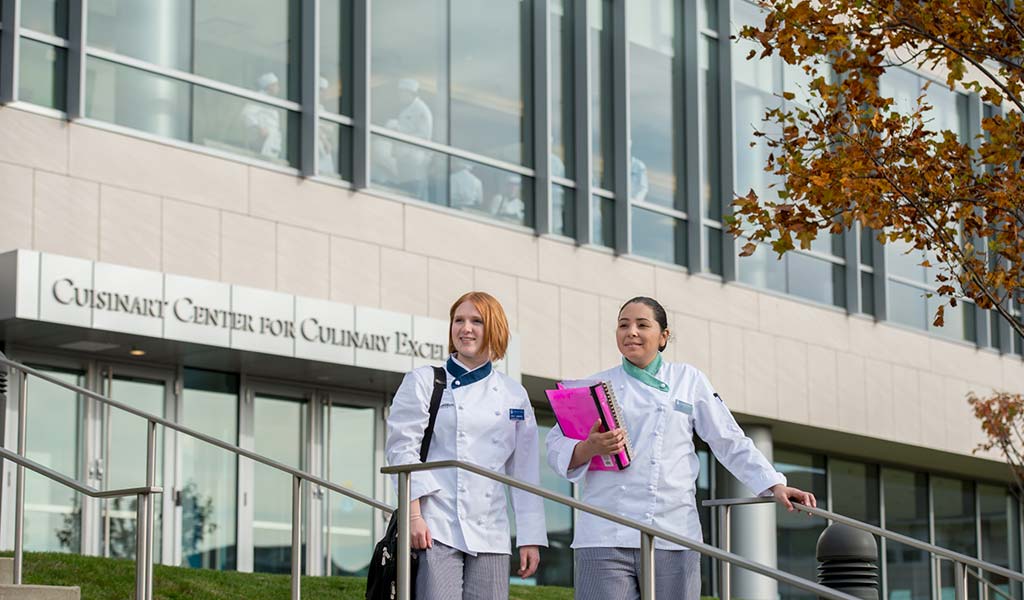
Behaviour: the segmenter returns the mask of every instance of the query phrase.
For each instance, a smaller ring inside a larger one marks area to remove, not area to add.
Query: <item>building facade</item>
[[[984,437],[965,400],[968,391],[1024,390],[1021,340],[1003,323],[965,301],[933,329],[935,275],[904,248],[880,245],[868,231],[824,238],[779,260],[765,248],[742,260],[722,221],[735,191],[771,191],[764,146],[753,143],[766,108],[807,101],[801,72],[775,58],[747,61],[750,45],[729,39],[743,24],[758,24],[758,8],[742,0],[229,0],[193,4],[169,0],[0,0],[0,339],[7,355],[99,392],[389,501],[391,487],[382,476],[383,418],[404,370],[443,358],[449,304],[466,289],[484,289],[502,300],[517,336],[504,369],[527,386],[544,428],[554,424],[542,391],[559,379],[583,377],[618,362],[613,332],[618,307],[628,296],[652,295],[667,305],[673,337],[665,357],[697,365],[792,484],[813,490],[832,510],[1020,570],[1021,513],[999,456],[972,452]],[[160,434],[159,562],[248,571],[288,571],[291,499],[284,476],[181,436]],[[143,423],[37,380],[29,380],[29,457],[96,486],[134,485],[142,467]],[[27,548],[129,556],[135,514],[130,504],[88,502],[28,475]],[[312,574],[362,574],[383,523],[366,508],[321,489],[305,491],[305,570]],[[814,577],[814,544],[824,524],[760,507],[741,519],[734,547],[804,577]],[[917,551],[883,545],[885,593],[896,600],[951,591],[951,570]],[[924,92],[935,107],[932,126],[972,137],[992,109],[973,96],[932,85]],[[572,514],[548,505],[551,540],[537,583],[571,585]],[[701,498],[747,494],[702,450]],[[908,107],[925,88],[926,74],[892,68],[882,87]],[[777,591],[747,577],[735,594],[761,598]],[[17,391],[10,387],[4,442],[12,448]],[[569,494],[572,488],[543,465],[544,485]],[[2,544],[10,546],[14,511],[4,502]],[[705,593],[717,589],[712,565],[705,560]],[[718,541],[713,518],[705,511],[705,538]]]

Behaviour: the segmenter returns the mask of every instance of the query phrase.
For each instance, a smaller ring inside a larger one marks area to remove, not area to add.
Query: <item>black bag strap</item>
[[[429,417],[428,424],[424,432],[420,450],[420,462],[426,462],[429,449],[439,408],[444,390],[447,386],[447,378],[444,367],[438,366],[433,367],[434,373],[434,385],[429,410]]]

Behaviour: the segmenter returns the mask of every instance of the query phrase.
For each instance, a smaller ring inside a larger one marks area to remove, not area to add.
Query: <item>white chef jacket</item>
[[[280,116],[277,109],[262,104],[248,103],[243,107],[242,116],[244,122],[254,135],[258,134],[261,129],[267,131],[259,150],[260,155],[269,158],[280,158],[282,146],[282,134],[280,124]]]
[[[454,459],[471,462],[539,486],[539,467],[537,423],[525,389],[519,383],[496,371],[487,363],[471,371],[450,357],[447,369],[447,387],[442,398],[427,459],[433,461]],[[433,539],[468,554],[487,553],[511,554],[505,485],[456,468],[412,473],[410,499],[421,499],[421,512]],[[386,461],[389,465],[419,463],[420,444],[428,421],[434,374],[433,367],[420,367],[407,374],[395,395],[387,422]],[[511,495],[516,522],[517,544],[547,546],[544,506],[540,497],[513,488]]]
[[[633,450],[631,464],[623,471],[590,471],[588,463],[569,472],[568,468],[577,440],[565,437],[557,426],[550,431],[546,440],[548,462],[555,472],[574,482],[582,482],[582,501],[697,541],[702,539],[695,489],[700,464],[692,441],[694,430],[708,444],[718,460],[755,494],[762,494],[777,483],[786,484],[786,477],[777,472],[742,431],[721,398],[716,394],[704,374],[691,365],[664,361],[655,377],[667,385],[667,390],[656,389],[627,374],[621,365],[587,378],[611,382]],[[640,547],[640,532],[587,513],[579,512],[572,547]],[[683,548],[658,538],[656,548],[678,550]]]

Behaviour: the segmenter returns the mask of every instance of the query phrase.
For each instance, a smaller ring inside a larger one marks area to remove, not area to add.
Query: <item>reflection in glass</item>
[[[450,182],[450,203],[451,207],[518,225],[532,225],[533,217],[532,180],[521,175],[463,159],[453,157],[449,160],[451,165]]]
[[[225,570],[236,568],[237,478],[237,460],[235,455],[188,436],[180,436],[179,441],[181,453],[182,558],[182,566]],[[185,426],[236,445],[238,432],[238,379],[236,375],[185,368],[181,423]]]
[[[885,468],[882,473],[885,496],[885,519],[884,528],[924,541],[929,541],[929,525],[927,476],[921,473]],[[928,600],[930,596],[930,578],[929,555],[923,551],[890,541],[886,546],[887,579],[889,600]]]
[[[874,278],[873,273],[861,272],[861,311],[866,314],[875,315],[874,290]]]
[[[612,16],[612,0],[588,0],[590,40],[591,113],[592,161],[593,185],[609,190],[613,188],[613,110],[612,67],[613,63],[611,30]]]
[[[925,290],[899,282],[890,280],[888,284],[889,312],[888,318],[892,321],[923,330],[928,329],[930,321]]]
[[[390,190],[403,195],[440,205],[448,205],[448,155],[374,134],[371,139],[371,183],[375,186]],[[481,183],[479,195],[474,192],[468,197],[475,199],[479,197],[482,204],[483,192]],[[454,197],[451,203],[461,205],[467,201],[461,199],[456,202]]]
[[[194,70],[196,74],[270,95],[298,100],[300,70],[298,66],[300,10],[300,0],[219,0],[215,2],[194,2]]]
[[[527,137],[530,124],[524,108],[529,104],[527,94],[531,69],[529,55],[523,51],[531,34],[528,12],[531,3],[518,0],[450,0],[450,107],[451,145],[483,155],[517,164],[532,165],[532,149]]]
[[[702,241],[703,247],[702,257],[703,263],[702,268],[704,271],[720,275],[723,273],[723,247],[722,230],[712,227],[704,227],[705,234]]]
[[[318,174],[351,181],[352,132],[350,128],[327,120],[321,120],[318,131]]]
[[[713,457],[706,444],[696,436],[694,436],[695,449],[699,463],[699,470],[696,485],[696,503],[700,519],[704,542],[708,544],[714,544],[712,535],[714,530],[713,515],[711,508],[702,506],[703,502],[712,498],[712,483],[711,474],[714,468],[713,463]],[[702,556],[701,563],[701,596],[713,596],[713,575],[714,561]]]
[[[830,458],[828,464],[833,490],[841,490],[841,493],[834,493],[831,510],[842,515],[875,525],[880,525],[880,488],[879,467],[875,465]]]
[[[573,533],[573,512],[571,508],[554,502],[545,502],[544,507],[548,536],[549,548],[542,550],[544,568],[538,570],[535,576],[526,581],[527,585],[573,586],[573,552],[571,548]],[[547,466],[546,459],[545,439],[553,424],[538,424],[538,437],[540,469],[540,486],[547,490],[569,496],[573,496],[572,483],[559,476]],[[511,546],[515,547],[514,514],[509,501],[509,522],[512,527],[513,542]],[[522,580],[513,574],[512,582],[522,584]],[[538,421],[548,420],[542,415]]]
[[[291,561],[292,476],[255,462],[253,473],[253,525],[254,571],[263,572],[290,573]],[[254,452],[295,468],[303,468],[302,456],[306,438],[303,434],[306,406],[301,400],[255,395],[253,412]]]
[[[21,26],[23,28],[64,38],[68,36],[68,0],[21,0],[20,4]]]
[[[973,482],[934,476],[932,482],[934,509],[935,545],[972,556],[977,556],[977,547],[975,523],[975,502]],[[954,576],[954,567],[949,561],[941,561],[941,579],[942,583],[941,594],[943,598],[952,598],[954,594],[953,586]],[[977,596],[977,586],[969,586],[969,597],[973,598]]]
[[[947,298],[935,295],[927,299],[927,313],[928,329],[932,332],[944,337],[955,340],[976,341],[975,304],[959,300],[956,307],[950,305]],[[933,324],[939,305],[944,305],[943,326],[939,328]]]
[[[325,419],[328,423],[328,434],[329,469],[326,475],[330,481],[369,496],[373,496],[375,471],[373,460],[375,445],[374,433],[375,427],[374,410],[370,408],[360,408],[331,405],[325,408]],[[370,507],[344,496],[324,490],[324,505],[328,507],[324,526],[330,553],[329,574],[365,576],[374,542],[371,525],[374,515]]]
[[[675,103],[682,101],[673,95],[675,78],[683,76],[675,60],[676,31],[674,3],[670,0],[633,0],[628,3],[629,19],[630,150],[631,154],[630,175],[630,199],[683,209],[676,200],[675,157],[678,151],[677,145],[683,137],[683,127],[675,110]]]
[[[106,429],[109,436],[109,451],[106,455],[106,474],[105,489],[126,488],[139,486],[146,472],[147,442],[147,421],[135,415],[111,407],[109,414],[109,421]],[[135,497],[104,500],[104,519],[110,519],[109,530],[109,555],[118,558],[134,558],[136,549],[136,516],[137,501]],[[165,388],[163,382],[121,377],[115,377],[112,383],[111,398],[157,416],[164,416]],[[156,494],[154,516],[154,559],[159,562],[161,554],[162,523],[162,496]],[[155,483],[159,486],[163,486],[163,427],[158,426],[156,433],[156,460]]]
[[[549,67],[550,71],[549,86],[551,97],[551,176],[574,178],[574,106],[573,33],[572,0],[551,0],[549,29],[550,43]]]
[[[894,275],[918,282],[927,282],[927,269],[922,265],[926,257],[924,252],[913,248],[909,243],[898,240],[886,243],[885,247],[886,255],[886,267],[890,275]]]
[[[642,256],[669,263],[686,264],[687,249],[686,240],[686,221],[681,220],[637,207],[632,207],[632,252],[637,255]]]
[[[788,293],[825,304],[840,306],[845,306],[845,283],[843,266],[810,255],[797,252],[789,252],[786,256],[788,275]]]
[[[698,3],[698,19],[699,27],[703,29],[708,29],[714,31],[718,29],[718,11],[717,0],[703,0]]]
[[[352,115],[352,94],[344,92],[351,89],[353,60],[352,21],[353,2],[341,0],[321,0],[319,7],[320,13],[320,79],[319,84],[321,105],[326,112],[348,115]]]
[[[1019,513],[1018,502],[1009,492],[1006,487],[980,483],[976,486],[978,492],[981,535],[981,559],[1017,571],[1021,569]],[[988,574],[988,578],[1003,592],[1009,594],[1014,593],[1019,598],[1020,584],[1016,583],[1011,584],[1007,578],[994,574]]]
[[[193,89],[194,103],[193,141],[199,144],[237,154],[241,154],[282,165],[292,165],[297,157],[298,114],[280,108],[197,86]]]
[[[174,139],[189,141],[191,134],[191,90],[189,84],[90,56],[87,64],[89,84],[86,89],[86,99],[85,114],[91,118]]]
[[[26,413],[26,457],[64,475],[81,480],[79,426],[83,410],[82,400],[75,392],[35,377],[29,377],[27,384],[29,404]],[[26,469],[25,476],[25,503],[24,548],[35,551],[79,553],[81,549],[81,518],[82,496],[62,485]],[[85,379],[82,373],[35,367],[66,384],[84,386]]]
[[[778,259],[776,254],[766,245],[760,245],[752,255],[738,258],[738,273],[740,281],[754,286],[781,292],[786,292],[786,263]]]
[[[88,18],[87,35],[90,46],[135,58],[164,67],[187,71],[192,69],[192,29],[194,3],[177,0],[105,0],[101,2],[87,2]],[[147,106],[147,102],[143,101],[141,106]]]
[[[551,229],[552,233],[569,237],[575,237],[575,192],[572,188],[567,188],[557,185],[552,185],[551,197],[552,207],[552,225]]]
[[[874,242],[876,239],[876,235],[875,231],[869,228],[861,228],[859,233],[860,247],[860,261],[862,265],[874,266]]]
[[[25,38],[21,38],[18,89],[18,99],[25,102],[63,111],[66,106],[66,50]]]
[[[448,143],[447,107],[449,103],[448,42],[448,8],[446,0],[390,0],[386,2],[374,2],[371,38],[371,116],[374,124],[387,127],[404,134],[442,143]]]
[[[596,245],[605,246],[610,248],[614,247],[615,239],[615,225],[614,200],[596,195],[592,197],[591,214],[592,243]]]
[[[698,123],[701,142],[701,196],[704,216],[709,219],[719,221],[723,218],[723,211],[719,178],[720,133],[718,124],[720,119],[718,85],[718,55],[716,46],[718,41],[710,38],[702,37],[699,47],[699,72],[698,85],[700,98]]]
[[[797,512],[790,513],[781,507],[776,508],[778,568],[783,571],[809,579],[814,580],[816,575],[815,550],[818,538],[825,527],[825,520],[816,517],[812,518]],[[827,508],[825,456],[780,449],[774,451],[774,467],[786,477],[789,485],[814,493],[819,507]],[[779,586],[784,598],[816,598],[804,592]]]

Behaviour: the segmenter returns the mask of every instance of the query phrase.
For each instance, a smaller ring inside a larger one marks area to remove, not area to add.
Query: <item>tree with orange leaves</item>
[[[980,309],[994,310],[1021,336],[1024,326],[1012,315],[1011,302],[1024,302],[1024,120],[1024,3],[1005,0],[926,0],[910,2],[876,0],[761,0],[766,19],[761,27],[744,27],[739,35],[758,44],[761,58],[775,54],[807,73],[809,107],[769,109],[765,116],[767,133],[757,132],[771,150],[766,169],[784,182],[772,197],[760,197],[752,191],[734,200],[734,213],[727,218],[732,233],[748,239],[741,254],[748,255],[765,241],[780,255],[800,244],[805,250],[820,232],[840,233],[858,226],[869,229],[884,243],[900,241],[929,256],[938,272],[936,293],[943,299],[933,323],[942,326],[945,305],[968,298]],[[979,139],[960,139],[952,131],[934,131],[928,124],[931,109],[924,95],[909,113],[879,92],[879,79],[887,69],[907,65],[944,74],[946,86],[978,94],[983,102],[1003,109],[998,114],[984,118]],[[985,449],[999,448],[1023,483],[1024,474],[1024,396],[999,393],[988,400],[974,396],[969,399],[991,442]],[[793,100],[793,90],[786,90],[783,97]]]

